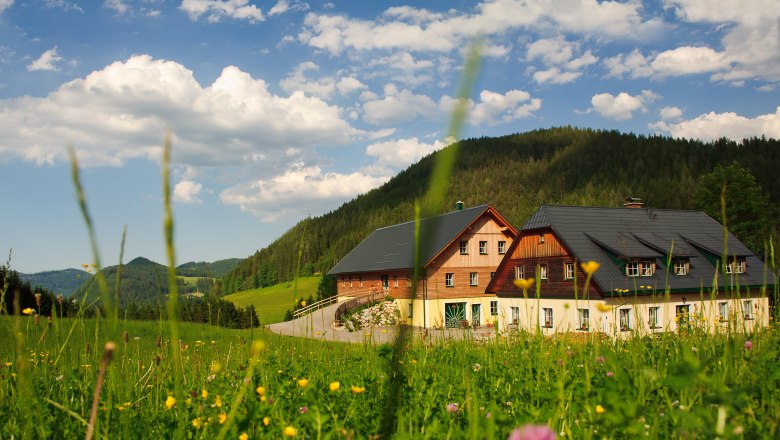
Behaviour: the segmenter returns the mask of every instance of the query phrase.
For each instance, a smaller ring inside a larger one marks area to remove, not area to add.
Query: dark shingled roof
[[[415,221],[408,222],[377,229],[357,246],[331,269],[327,274],[355,273],[402,269],[414,268],[415,236]],[[420,220],[421,248],[421,265],[425,265],[439,253],[467,227],[489,209],[489,205],[482,205]]]
[[[536,229],[552,228],[567,249],[581,262],[594,260],[601,263],[601,267],[593,276],[593,280],[606,295],[620,288],[634,291],[639,285],[651,286],[654,290],[664,290],[667,280],[672,291],[698,291],[712,285],[716,262],[724,253],[724,233],[722,225],[701,211],[641,208],[637,209],[542,205],[523,227],[520,233]],[[727,252],[730,259],[735,256],[745,258],[746,264],[745,273],[739,274],[739,285],[759,286],[764,284],[765,267],[761,260],[732,235],[727,233]],[[658,269],[653,277],[627,277],[620,262],[638,259],[655,260]],[[671,269],[667,277],[667,256],[671,250],[672,257],[688,257],[690,264],[689,275],[676,276]],[[720,274],[719,281],[721,286],[729,283],[729,279]],[[767,273],[767,283],[774,284],[772,273]]]

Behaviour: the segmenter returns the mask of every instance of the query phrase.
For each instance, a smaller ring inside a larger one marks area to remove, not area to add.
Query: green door
[[[472,327],[476,328],[480,326],[481,324],[481,304],[473,304],[471,305],[472,313],[472,317],[471,324],[472,322]]]
[[[461,302],[459,303],[445,303],[445,323],[446,327],[450,328],[454,328],[461,327],[464,320],[466,320],[466,302]]]

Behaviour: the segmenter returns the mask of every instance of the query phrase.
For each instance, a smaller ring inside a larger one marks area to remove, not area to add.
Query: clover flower
[[[514,429],[506,440],[555,440],[557,437],[555,433],[552,429],[545,425],[528,425]]]

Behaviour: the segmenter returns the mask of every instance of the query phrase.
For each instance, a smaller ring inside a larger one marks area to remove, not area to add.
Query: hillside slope
[[[30,274],[18,273],[21,280],[28,283],[35,288],[40,288],[65,296],[69,296],[92,278],[93,274],[77,269],[59,270],[47,271]]]
[[[709,172],[717,165],[736,161],[751,171],[772,203],[768,209],[774,210],[780,200],[780,141],[769,139],[749,139],[739,143],[725,140],[709,143],[664,137],[650,137],[607,131],[561,127],[499,137],[462,140],[454,172],[449,183],[447,199],[453,201],[462,200],[469,206],[485,203],[492,204],[514,225],[519,226],[543,203],[579,205],[618,206],[629,196],[644,198],[647,206],[658,208],[691,209],[699,176]],[[380,187],[360,196],[325,215],[301,221],[274,242],[241,262],[223,278],[223,291],[227,293],[255,288],[261,281],[260,273],[273,273],[277,280],[288,280],[295,277],[299,243],[304,243],[298,274],[303,275],[326,271],[374,229],[413,219],[414,205],[426,191],[434,159],[438,153],[434,153],[408,168]]]

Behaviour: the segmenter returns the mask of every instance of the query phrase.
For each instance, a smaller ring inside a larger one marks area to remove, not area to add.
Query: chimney
[[[635,209],[642,208],[644,204],[641,198],[629,197],[630,198],[626,198],[626,200],[624,204],[623,203],[624,208]]]
[[[463,202],[459,200],[459,201],[455,203],[455,211],[462,211],[464,206],[464,204]]]

